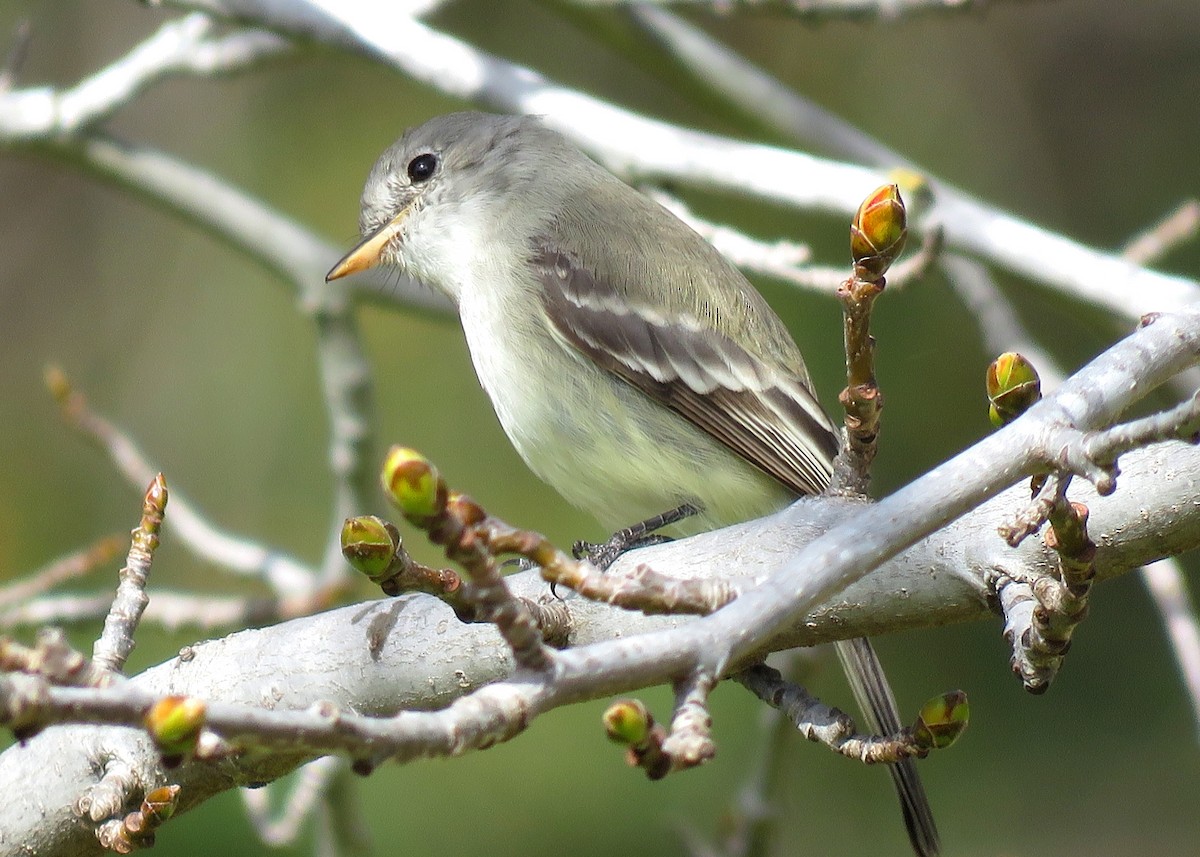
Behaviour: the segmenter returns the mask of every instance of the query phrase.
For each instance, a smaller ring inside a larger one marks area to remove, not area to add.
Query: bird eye
[[[410,179],[415,183],[421,183],[429,179],[435,171],[438,163],[437,157],[431,153],[425,153],[417,156],[409,162],[407,169],[407,173]]]

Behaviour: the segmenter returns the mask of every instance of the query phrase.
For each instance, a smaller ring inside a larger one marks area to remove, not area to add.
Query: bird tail
[[[837,642],[836,647],[843,669],[870,731],[885,735],[896,734],[902,727],[895,698],[874,648],[867,637]],[[940,851],[939,836],[930,806],[913,759],[907,759],[887,765],[900,802],[907,830],[914,852],[921,857],[937,857]]]

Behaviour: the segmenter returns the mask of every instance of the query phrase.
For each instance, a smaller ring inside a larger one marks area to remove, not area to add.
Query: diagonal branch
[[[1197,357],[1200,346],[1200,310],[1164,316],[1120,342],[1014,423],[875,505],[831,498],[809,499],[769,518],[653,548],[621,562],[647,562],[669,574],[739,574],[756,580],[790,546],[804,544],[792,560],[729,605],[706,618],[648,617],[571,597],[577,647],[556,653],[554,673],[524,674],[511,680],[513,657],[492,626],[458,624],[442,604],[417,596],[349,607],[191,647],[180,657],[110,691],[4,685],[8,698],[51,721],[73,720],[85,715],[106,723],[135,724],[164,691],[209,699],[207,726],[229,741],[277,749],[230,759],[247,779],[270,780],[322,751],[341,750],[373,764],[383,755],[404,759],[486,746],[517,734],[541,713],[562,705],[680,679],[719,661],[722,676],[771,649],[989,615],[981,578],[983,568],[1047,561],[1042,547],[985,550],[963,534],[982,531],[1007,515],[1021,489],[1013,489],[922,543],[884,573],[876,589],[848,591],[823,609],[817,602],[1018,479],[1054,447],[1059,425],[1098,426]],[[1200,536],[1200,500],[1180,493],[1200,483],[1200,450],[1176,442],[1138,451],[1123,457],[1122,490],[1108,498],[1085,497],[1097,532],[1111,533],[1096,558],[1099,578],[1144,562],[1157,554],[1195,547]],[[78,820],[52,823],[30,805],[59,807],[58,788],[78,794],[76,754],[97,742],[131,741],[121,755],[137,767],[143,789],[164,785],[157,755],[142,733],[78,727],[45,732],[19,751],[0,754],[0,829],[22,831],[31,843],[43,842],[47,831],[77,830]],[[189,806],[229,784],[203,765],[185,765],[171,774]],[[531,573],[507,578],[515,596],[535,594],[544,584]],[[282,687],[270,678],[301,663],[307,680]],[[57,763],[29,767],[44,752]],[[261,707],[267,686],[275,688],[268,710]],[[32,769],[43,779],[35,788],[26,779]],[[898,586],[909,594],[899,603],[893,596]]]
[[[927,228],[941,224],[949,248],[974,254],[1031,279],[1118,313],[1133,322],[1154,309],[1180,307],[1200,297],[1195,281],[1153,272],[1135,265],[1130,259],[1089,248],[995,208],[942,181],[847,122],[790,89],[691,24],[665,10],[642,5],[631,14],[663,44],[685,68],[742,111],[802,143],[890,171],[899,167],[918,172],[932,190],[933,204],[915,226]],[[774,195],[751,176],[742,191],[803,206],[792,183],[793,168],[774,152],[764,163],[782,186]],[[839,200],[834,208],[848,214],[854,210],[847,200]],[[622,128],[625,138],[637,140],[635,128]],[[745,177],[743,169],[736,171],[739,183]],[[879,174],[875,184],[888,180]],[[1144,287],[1152,291],[1133,294]],[[862,186],[860,197],[870,189]]]
[[[223,37],[214,36],[215,23],[203,14],[192,14],[165,24],[153,35],[120,60],[92,75],[68,90],[58,90],[48,87],[14,91],[0,100],[0,138],[13,143],[29,142],[48,138],[72,136],[103,122],[146,90],[167,78],[183,75],[212,77],[242,70],[293,51],[292,43],[278,34],[262,30],[242,30]]]

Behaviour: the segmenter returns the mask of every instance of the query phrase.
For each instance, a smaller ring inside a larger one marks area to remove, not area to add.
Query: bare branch
[[[1079,440],[1078,459],[1103,467],[1115,461],[1118,456],[1131,449],[1162,441],[1176,439],[1191,443],[1200,442],[1200,392],[1189,400],[1181,403],[1172,409],[1111,427],[1107,429],[1092,432]],[[1113,489],[1106,484],[1097,483],[1097,489],[1103,494]],[[1073,457],[1074,447],[1069,447],[1064,452],[1068,459]]]
[[[331,591],[317,590],[308,597],[258,598],[204,595],[195,593],[156,589],[142,617],[143,622],[151,622],[171,632],[190,627],[204,633],[265,624],[304,615],[329,607],[335,600]],[[67,593],[28,601],[0,613],[0,629],[42,626],[48,624],[74,624],[104,619],[113,600],[110,593]]]
[[[1200,730],[1200,627],[1182,569],[1176,559],[1164,559],[1145,566],[1139,571],[1154,600],[1155,605],[1164,622],[1179,669],[1188,693],[1198,730]]]
[[[97,687],[110,685],[114,679],[113,672],[105,667],[87,659],[71,648],[61,630],[55,629],[44,629],[39,632],[36,647],[29,648],[0,636],[0,671],[23,673],[40,676],[57,685],[79,687]]]
[[[85,575],[94,569],[107,563],[121,552],[126,542],[126,536],[113,535],[104,537],[85,548],[62,557],[35,571],[25,578],[14,582],[0,589],[0,610],[27,601],[37,595],[68,581]],[[0,627],[4,627],[4,620],[0,617]]]
[[[1195,238],[1200,231],[1200,200],[1188,198],[1162,220],[1131,240],[1121,251],[1123,257],[1138,264],[1153,264],[1178,246]]]
[[[290,51],[291,43],[276,33],[259,30],[246,30],[223,37],[213,37],[214,23],[204,14],[192,14],[163,25],[158,32],[120,60],[67,90],[44,88],[12,91],[0,100],[0,138],[17,143],[74,135],[104,121],[148,88],[169,77],[186,74],[210,77],[242,70]]]
[[[708,708],[708,697],[715,683],[714,676],[698,673],[676,683],[676,701],[669,733],[663,742],[662,750],[671,760],[673,770],[682,770],[705,763],[716,755],[716,746],[711,733],[712,718]]]
[[[120,673],[134,645],[134,635],[148,601],[145,590],[154,554],[159,542],[158,536],[169,494],[161,473],[156,475],[145,492],[140,523],[132,532],[132,542],[125,565],[119,573],[120,581],[101,634],[94,644],[93,659],[98,666],[113,673]]]
[[[337,757],[327,756],[308,763],[296,774],[283,806],[273,819],[271,807],[272,793],[278,790],[269,786],[255,789],[241,789],[240,794],[252,825],[261,840],[272,848],[294,844],[300,833],[301,826],[321,805],[333,780],[348,767],[345,760]]]
[[[845,19],[878,19],[888,21],[920,14],[960,12],[964,10],[978,10],[995,4],[998,0],[643,0],[635,6],[652,8],[658,6],[702,7],[726,12],[737,9],[758,10],[789,14],[802,19],[818,21]],[[630,0],[570,0],[578,5],[603,7],[629,5]]]
[[[958,254],[944,254],[941,264],[958,296],[977,321],[987,350],[996,355],[1010,351],[1019,352],[1036,367],[1046,390],[1052,389],[1061,384],[1064,376],[1055,359],[1031,337],[1017,315],[1014,307],[1001,291],[988,271],[980,262]]]
[[[809,246],[785,240],[767,242],[752,238],[727,225],[717,225],[698,216],[679,198],[656,188],[642,188],[649,196],[690,226],[736,265],[754,273],[766,275],[803,288],[832,293],[844,276],[844,272],[836,269],[814,269],[811,264],[812,255]]]
[[[1071,479],[1071,474],[1055,473],[1046,478],[1037,490],[1029,504],[1015,515],[1012,521],[999,528],[998,533],[1011,547],[1017,547],[1027,538],[1038,532],[1048,519],[1055,504],[1064,498]]]
[[[260,577],[279,595],[303,597],[315,588],[315,575],[299,562],[259,544],[233,536],[218,529],[206,520],[178,490],[173,490],[170,526],[186,547],[199,557],[236,573]],[[53,368],[47,371],[47,383],[59,404],[66,420],[104,450],[128,482],[140,487],[153,480],[157,471],[129,436],[90,408],[83,394],[72,388],[63,372]]]
[[[736,109],[804,144],[830,155],[888,169],[900,167],[916,170],[915,166],[901,155],[837,115],[787,87],[777,79],[722,44],[697,26],[653,3],[639,3],[629,6],[628,14],[690,74]]]
[[[736,674],[732,677],[769,705],[780,710],[788,721],[807,739],[825,745],[836,753],[868,763],[889,762],[925,755],[928,751],[917,746],[910,735],[867,736],[857,733],[854,723],[844,712],[826,705],[811,695],[801,686],[785,681],[779,671],[764,665],[758,665]]]
[[[642,4],[630,13],[666,45],[682,65],[735,107],[798,141],[841,156],[891,170],[901,166],[924,177],[934,198],[931,207],[914,224],[927,229],[941,223],[949,248],[979,255],[1014,272],[1112,310],[1134,322],[1149,311],[1168,306],[1179,307],[1198,298],[1197,283],[1135,267],[1129,260],[1088,248],[976,200],[935,177],[835,115],[803,97],[708,36],[705,32],[664,10]],[[804,207],[831,207],[849,215],[857,204],[846,198],[817,201],[801,199],[799,182],[815,180],[794,172],[799,165],[787,158],[774,159],[775,152],[763,163],[780,187],[772,192],[767,182],[738,170],[741,191]],[[662,140],[663,134],[656,134],[653,145],[688,146],[688,155],[677,153],[675,158],[688,162],[695,138]],[[845,191],[857,188],[858,199],[869,190],[867,179],[845,175]],[[603,129],[585,126],[575,135],[585,147],[591,137],[605,137]],[[620,123],[617,132],[624,140],[645,140],[630,123]],[[635,153],[624,153],[638,171],[670,170],[666,166],[638,164]],[[567,111],[566,98],[554,98],[552,106]],[[591,144],[592,148],[615,145],[607,140]],[[687,178],[686,169],[675,169],[676,177]],[[1144,287],[1152,290],[1137,297],[1132,292]],[[488,100],[508,103],[487,91]],[[890,178],[878,174],[873,183],[878,184]],[[720,183],[722,179],[714,174],[709,183]]]
[[[1037,366],[1045,391],[1061,385],[1064,376],[1055,359],[1035,342],[1018,319],[1015,310],[980,263],[958,255],[948,255],[941,260],[953,287],[978,321],[987,347],[992,352],[1018,351]],[[1173,653],[1188,691],[1195,720],[1200,730],[1200,623],[1192,607],[1182,570],[1175,560],[1162,560],[1140,569],[1143,581],[1167,630]],[[1033,593],[1027,581],[1014,586],[1001,600],[1003,604],[1032,606]]]

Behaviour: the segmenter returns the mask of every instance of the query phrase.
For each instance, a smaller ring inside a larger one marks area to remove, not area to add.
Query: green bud
[[[986,386],[989,403],[989,419],[998,429],[1017,418],[1041,398],[1040,379],[1033,365],[1020,353],[1008,352],[999,356],[989,365],[986,375]]]
[[[615,742],[633,747],[641,746],[647,741],[653,721],[652,715],[641,701],[634,699],[622,699],[610,705],[603,715],[603,721],[607,736]]]
[[[343,555],[352,567],[375,582],[386,576],[392,565],[394,557],[402,542],[399,532],[392,524],[375,516],[359,516],[345,519],[341,533],[341,547]]]
[[[428,521],[444,511],[447,495],[446,487],[438,471],[428,459],[411,449],[394,445],[386,456],[382,472],[382,484],[385,493],[407,519],[418,525]]]
[[[184,696],[167,696],[155,703],[144,716],[144,726],[164,755],[185,755],[193,750],[205,722],[206,706],[203,700]]]
[[[969,717],[969,706],[966,695],[961,691],[954,691],[929,700],[922,707],[912,730],[914,738],[918,745],[927,749],[943,749],[952,745],[961,735],[968,725]]]

